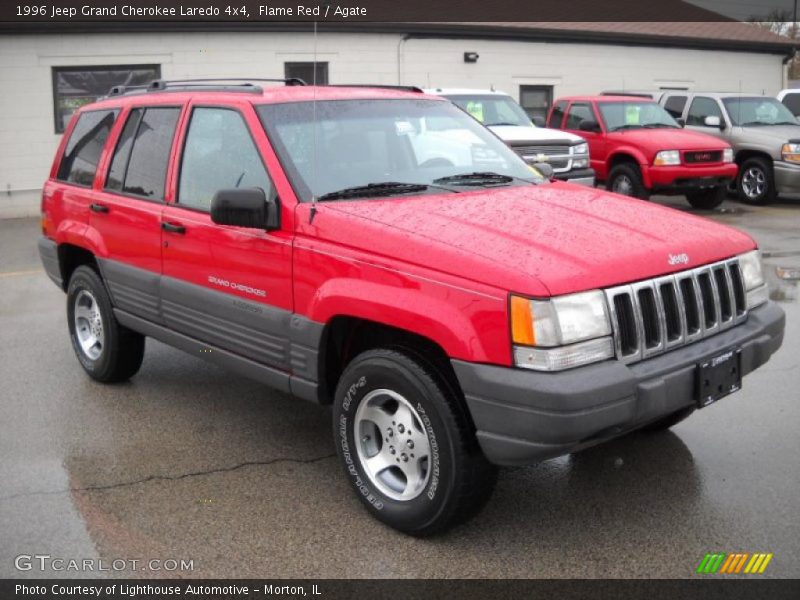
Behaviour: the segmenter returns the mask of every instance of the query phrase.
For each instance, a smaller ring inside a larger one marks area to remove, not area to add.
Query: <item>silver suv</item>
[[[659,101],[674,118],[683,120],[687,128],[711,134],[724,139],[732,145],[739,170],[736,181],[736,190],[743,201],[753,204],[765,204],[775,199],[778,194],[789,193],[800,193],[800,125],[792,113],[776,98],[748,94],[670,91],[663,94]]]

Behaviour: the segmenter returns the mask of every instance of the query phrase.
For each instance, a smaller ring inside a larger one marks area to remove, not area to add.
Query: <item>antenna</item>
[[[313,56],[312,95],[312,179],[311,191],[312,193],[311,202],[311,207],[309,215],[309,224],[312,224],[317,211],[317,199],[315,191],[317,180],[317,128],[316,107],[317,73],[317,21],[315,20],[313,24]]]

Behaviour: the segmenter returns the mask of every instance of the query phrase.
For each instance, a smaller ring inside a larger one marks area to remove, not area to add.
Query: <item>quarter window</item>
[[[665,110],[674,118],[681,118],[687,100],[687,96],[669,96],[664,105]]]
[[[130,115],[118,143],[109,172],[107,184],[108,189],[153,200],[163,200],[168,161],[180,109],[176,107],[135,108]]]
[[[705,118],[709,116],[718,116],[722,121],[722,113],[718,104],[714,99],[706,97],[695,97],[690,106],[687,116],[687,125],[705,126]]]
[[[563,122],[563,118],[566,111],[567,103],[566,101],[560,101],[554,105],[552,112],[548,121],[548,127],[557,128],[561,128]]]
[[[117,115],[118,110],[108,110],[104,111],[91,111],[81,114],[68,140],[63,157],[56,176],[60,180],[85,186],[92,185],[99,159]]]
[[[131,86],[148,84],[151,80],[160,78],[160,65],[116,65],[106,66],[52,67],[55,128],[56,133],[62,133],[74,112],[82,106],[95,101],[109,92],[112,87],[119,85]]]
[[[212,108],[196,108],[193,112],[183,151],[178,198],[178,204],[209,212],[213,196],[220,190],[235,188],[261,188],[268,197],[272,191],[272,186],[247,126],[240,114],[236,110]]]

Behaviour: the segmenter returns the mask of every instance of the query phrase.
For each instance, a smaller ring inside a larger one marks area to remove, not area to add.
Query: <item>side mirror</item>
[[[212,221],[217,224],[243,227],[266,230],[278,229],[280,225],[279,210],[279,202],[276,198],[267,199],[263,189],[257,188],[237,189],[219,190],[212,199],[210,212]]]
[[[553,178],[554,174],[554,170],[552,166],[548,163],[542,162],[537,162],[531,166],[538,171],[544,178],[549,180]]]
[[[721,121],[720,117],[716,116],[706,116],[704,119],[704,125],[708,127],[712,127],[721,128]]]
[[[675,119],[679,126],[682,128],[686,126],[686,123],[685,119],[681,118],[677,118]]]
[[[597,121],[589,119],[585,119],[580,122],[578,127],[580,131],[595,132],[600,132],[601,130],[599,123]]]
[[[531,120],[535,127],[544,127],[546,126],[546,122],[544,118],[540,116],[533,116]]]

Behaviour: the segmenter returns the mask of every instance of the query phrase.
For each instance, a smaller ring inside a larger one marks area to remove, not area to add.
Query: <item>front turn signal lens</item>
[[[532,346],[535,344],[535,339],[532,309],[530,300],[522,297],[512,295],[510,300],[512,339],[514,344]]]

